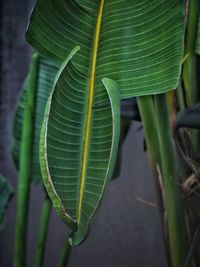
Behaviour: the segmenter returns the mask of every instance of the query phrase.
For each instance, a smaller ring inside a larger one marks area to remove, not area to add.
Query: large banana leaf
[[[79,50],[79,47],[75,47],[62,65],[56,78],[53,90],[47,103],[44,122],[41,135],[41,167],[45,185],[54,206],[61,217],[72,229],[70,240],[73,245],[77,245],[82,242],[86,235],[94,213],[98,206],[107,183],[110,179],[112,175],[117,152],[119,138],[120,104],[120,99],[119,90],[116,83],[110,79],[105,78],[102,80],[104,91],[101,105],[91,98],[90,81],[87,75],[83,75],[73,64],[74,58],[79,56],[74,54]]]
[[[5,219],[5,215],[8,204],[13,194],[13,190],[6,180],[1,174],[0,177],[0,230],[2,230],[4,225]]]
[[[165,92],[177,87],[180,73],[184,39],[184,0],[108,0],[37,0],[35,7],[31,16],[30,23],[26,36],[26,40],[41,53],[61,64],[65,59],[67,54],[69,54],[73,47],[80,45],[81,49],[78,54],[73,60],[74,67],[82,73],[89,75],[94,56],[98,58],[95,73],[95,83],[96,97],[100,103],[102,98],[106,94],[101,81],[102,77],[107,77],[118,82],[121,92],[121,98]],[[98,50],[94,51],[94,44],[98,46]]]
[[[93,0],[88,1],[78,0],[38,0],[32,14],[30,23],[26,38],[39,52],[60,64],[61,68],[56,78],[53,90],[48,101],[41,136],[41,166],[45,185],[55,207],[62,218],[72,229],[71,239],[72,244],[77,245],[85,238],[92,218],[104,191],[106,185],[112,174],[119,136],[119,97],[123,98],[147,94],[165,92],[177,86],[180,70],[183,48],[184,14],[184,1],[180,0],[144,1]],[[79,44],[82,49],[71,50]],[[66,61],[66,55],[70,54]]]
[[[40,133],[43,120],[46,103],[52,89],[53,84],[55,76],[58,70],[57,66],[49,60],[39,56],[38,64],[37,69],[38,69],[36,94],[35,101],[35,111],[33,131],[34,131],[33,138],[32,160],[31,167],[31,180],[37,183],[42,181],[39,160],[39,145]],[[15,161],[18,167],[18,163],[20,152],[21,142],[22,136],[22,132],[23,118],[25,107],[26,102],[27,90],[29,90],[29,74],[25,81],[22,87],[21,93],[17,104],[14,118],[13,129],[13,137],[14,137],[12,150]]]

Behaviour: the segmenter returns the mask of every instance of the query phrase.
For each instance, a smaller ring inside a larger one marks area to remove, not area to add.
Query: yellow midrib
[[[86,119],[85,133],[84,144],[83,149],[82,164],[80,179],[79,199],[78,202],[78,211],[77,216],[78,224],[80,221],[81,213],[83,197],[83,194],[85,182],[85,178],[87,165],[88,151],[89,146],[90,130],[92,114],[92,109],[94,94],[95,74],[96,69],[96,65],[98,48],[100,32],[102,17],[104,4],[104,0],[99,0],[99,5],[96,24],[95,33],[93,42],[92,55],[91,68],[90,75],[89,88],[88,93],[89,91],[88,102],[88,107]]]

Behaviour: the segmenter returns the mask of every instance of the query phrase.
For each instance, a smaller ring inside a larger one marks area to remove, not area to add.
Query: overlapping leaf
[[[78,56],[73,59],[74,66],[80,71],[85,74],[89,74],[91,63],[91,53],[98,11],[98,5],[103,4],[103,14],[100,33],[96,72],[96,97],[99,102],[105,93],[101,81],[102,77],[107,77],[118,82],[121,92],[121,98],[165,92],[177,87],[180,72],[183,49],[184,23],[184,0],[163,0],[159,1],[155,0],[111,0],[107,1],[89,0],[38,0],[31,17],[30,23],[26,38],[30,44],[43,54],[62,64],[66,56],[76,45],[80,45],[82,49],[79,51]]]
[[[176,88],[179,78],[183,47],[184,13],[184,1],[180,0],[145,0],[141,1],[113,0],[108,1],[100,0],[38,0],[32,14],[30,23],[26,38],[39,52],[60,64],[61,68],[55,82],[54,87],[47,104],[41,139],[41,163],[43,176],[46,187],[55,207],[60,215],[72,229],[71,242],[75,245],[80,243],[84,238],[103,193],[107,182],[111,177],[117,150],[117,145],[119,137],[119,97],[124,98],[141,95],[164,92]],[[79,44],[81,49],[71,50]],[[65,57],[70,53],[66,61]],[[77,53],[74,57],[75,50]]]
[[[42,128],[41,141],[41,167],[45,185],[53,204],[57,211],[63,219],[73,230],[71,237],[72,244],[77,245],[85,238],[94,213],[98,206],[105,188],[106,184],[111,178],[113,170],[118,147],[119,135],[120,105],[120,96],[116,83],[109,79],[104,78],[102,81],[105,92],[101,104],[94,101],[92,107],[92,116],[88,123],[88,112],[89,78],[78,70],[72,63],[78,55],[73,55],[79,50],[76,47],[71,53],[62,66],[56,78],[54,88],[47,104],[44,123]],[[89,133],[86,129],[89,122]]]
[[[58,70],[57,66],[49,60],[42,57],[39,57],[38,69],[36,94],[35,101],[35,112],[33,129],[34,133],[33,138],[33,148],[31,170],[31,177],[34,182],[40,182],[42,178],[41,179],[41,174],[39,162],[39,145],[40,133],[43,120],[44,116],[44,112],[47,100],[52,89],[55,76]],[[22,88],[21,93],[17,105],[14,119],[13,128],[13,134],[14,140],[12,150],[14,158],[17,164],[19,159],[21,143],[22,136],[22,132],[23,118],[25,107],[27,92],[29,89],[29,74]]]

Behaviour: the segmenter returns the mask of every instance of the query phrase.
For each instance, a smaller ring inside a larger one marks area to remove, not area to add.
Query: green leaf
[[[80,55],[75,55],[79,49],[77,46],[70,54],[62,66],[55,80],[54,88],[49,98],[46,108],[45,117],[42,129],[40,149],[41,167],[45,186],[55,208],[60,216],[69,226],[72,230],[70,241],[73,245],[77,245],[81,243],[86,235],[94,213],[98,206],[107,183],[111,178],[113,171],[118,148],[119,136],[120,108],[120,99],[119,90],[115,82],[104,77],[102,80],[104,91],[101,106],[95,97],[91,102],[91,89],[89,85],[90,80],[87,76],[82,74],[73,64],[74,58]]]
[[[13,190],[6,180],[1,174],[0,176],[0,230],[2,230],[4,225],[5,219],[5,215],[7,208],[9,202],[13,194]]]
[[[37,80],[36,85],[37,83],[35,102],[34,108],[35,112],[34,119],[34,124],[33,128],[34,132],[33,137],[33,148],[31,168],[31,180],[37,183],[42,181],[39,160],[39,145],[40,133],[43,120],[46,103],[52,89],[54,80],[58,69],[57,65],[49,60],[39,56],[38,64],[37,69]],[[26,104],[27,98],[27,92],[29,89],[29,79],[30,75],[29,73],[22,87],[21,93],[19,99],[17,103],[16,109],[14,117],[13,128],[13,137],[14,137],[12,149],[14,159],[18,168],[22,134],[22,127],[24,112]]]
[[[89,76],[92,66],[92,60],[94,57],[94,42],[99,47],[95,55],[97,58],[97,62],[95,74],[95,88],[98,93],[96,96],[101,103],[102,94],[106,94],[101,81],[103,77],[107,77],[119,83],[121,94],[121,98],[166,92],[177,87],[180,74],[184,42],[184,0],[136,0],[132,1],[122,0],[100,0],[70,0],[66,1],[56,0],[37,0],[35,7],[32,13],[28,30],[26,34],[26,40],[41,53],[61,64],[65,59],[67,54],[77,45],[81,46],[78,56],[73,59],[73,65],[82,73]],[[101,8],[103,12],[99,12]]]

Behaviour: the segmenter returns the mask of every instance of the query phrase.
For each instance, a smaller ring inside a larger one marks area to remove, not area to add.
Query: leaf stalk
[[[34,267],[39,267],[43,266],[44,257],[46,241],[48,231],[48,227],[51,211],[52,206],[50,198],[46,194],[42,209],[40,219],[39,229],[37,242],[36,243],[36,252],[35,256]]]
[[[19,167],[19,179],[17,193],[17,200],[16,223],[15,243],[14,256],[14,267],[26,267],[26,242],[27,224],[27,220],[29,201],[30,183],[31,185],[30,173],[31,169],[32,149],[33,126],[34,116],[35,91],[36,87],[37,75],[37,69],[38,55],[34,54],[32,57],[32,62],[30,72],[29,83],[29,87],[27,93],[27,97],[23,121],[22,137],[20,158]]]

